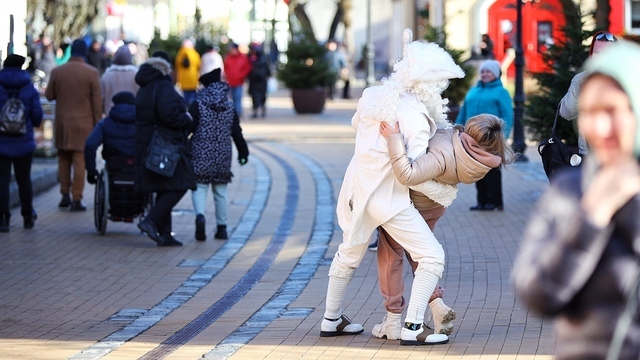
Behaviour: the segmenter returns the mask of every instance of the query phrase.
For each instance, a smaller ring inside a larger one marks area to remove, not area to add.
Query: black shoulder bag
[[[546,140],[541,141],[538,145],[538,151],[542,159],[542,164],[546,174],[549,179],[559,170],[566,167],[571,167],[571,158],[574,154],[572,150],[565,144],[562,141],[556,134],[556,127],[558,118],[560,103],[557,108],[551,134],[551,137]]]
[[[171,177],[174,175],[177,165],[181,158],[181,153],[183,144],[175,144],[167,137],[160,132],[154,121],[155,129],[148,148],[148,154],[145,163],[145,168],[148,170],[165,177]],[[153,93],[154,105],[154,116],[157,117],[156,104],[156,92],[157,84],[155,84]]]

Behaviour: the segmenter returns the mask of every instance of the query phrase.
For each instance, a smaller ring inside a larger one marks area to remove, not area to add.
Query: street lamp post
[[[371,4],[372,0],[367,0],[367,30],[366,38],[367,36],[366,50],[367,48],[366,55],[367,62],[366,75],[366,82],[367,86],[373,85],[376,81],[375,76],[375,71],[374,62],[375,54],[374,47],[372,39],[372,15]]]
[[[516,161],[525,162],[529,160],[524,153],[526,149],[526,145],[524,139],[524,132],[522,123],[522,119],[524,110],[524,103],[525,99],[523,82],[524,58],[524,54],[522,46],[522,8],[524,0],[516,0],[517,4],[516,42],[516,48],[515,67],[516,71],[515,82],[515,90],[514,101],[515,105],[514,112],[514,124],[513,149],[516,154]]]

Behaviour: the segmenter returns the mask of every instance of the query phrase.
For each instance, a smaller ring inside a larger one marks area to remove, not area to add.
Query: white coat
[[[383,85],[366,88],[358,104],[357,110],[352,119],[352,125],[356,132],[355,152],[347,168],[338,199],[337,208],[338,223],[345,234],[344,245],[350,247],[368,242],[370,236],[373,230],[407,208],[412,206],[409,196],[409,188],[399,183],[393,173],[386,140],[380,133],[379,127],[382,120],[368,109],[375,108],[374,104],[387,94]],[[428,115],[427,108],[410,93],[401,94],[397,108],[396,119],[384,119],[392,124],[398,121],[405,143],[408,157],[412,160],[425,153],[430,139],[436,133],[436,124]],[[421,117],[425,121],[415,121]]]

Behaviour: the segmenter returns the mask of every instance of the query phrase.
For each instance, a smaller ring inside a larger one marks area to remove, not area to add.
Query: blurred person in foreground
[[[555,317],[558,336],[555,359],[605,359],[612,343],[614,332],[628,298],[638,300],[638,293],[630,294],[640,274],[640,196],[640,72],[635,68],[640,60],[640,46],[622,43],[587,61],[586,74],[579,96],[579,125],[591,150],[580,168],[572,168],[554,178],[550,188],[539,201],[526,230],[520,252],[514,265],[514,276],[517,293],[533,311]],[[628,318],[630,326],[622,332],[624,340],[618,359],[635,360],[640,359],[640,309],[635,307]]]
[[[26,59],[22,56],[15,54],[10,54],[3,62],[4,67],[0,72],[0,110],[11,97],[19,98],[24,106],[24,115],[26,119],[25,133],[21,135],[6,134],[0,131],[0,232],[9,232],[11,215],[9,201],[12,164],[19,192],[19,196],[21,204],[21,213],[24,221],[22,226],[26,229],[32,229],[37,218],[36,213],[32,206],[33,192],[31,177],[31,169],[35,147],[33,127],[39,127],[43,117],[43,113],[38,93],[34,87],[29,73],[22,69]]]

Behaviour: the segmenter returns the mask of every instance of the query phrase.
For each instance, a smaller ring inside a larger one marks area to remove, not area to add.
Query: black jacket
[[[140,88],[136,96],[136,129],[135,144],[136,158],[140,168],[139,184],[141,191],[148,192],[183,191],[196,188],[195,176],[193,172],[191,146],[188,136],[192,127],[192,120],[185,107],[182,97],[175,91],[169,74],[171,70],[170,64],[161,58],[151,58],[141,65],[135,79]],[[181,160],[176,169],[174,176],[169,178],[153,173],[143,166],[148,154],[148,148],[154,131],[159,131],[173,142],[183,144],[181,152]]]

